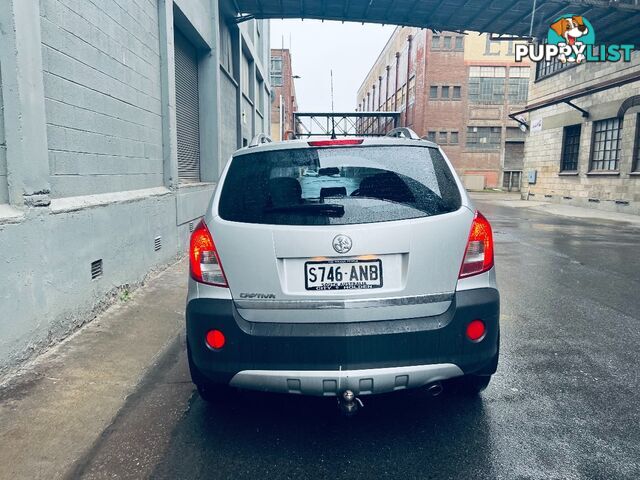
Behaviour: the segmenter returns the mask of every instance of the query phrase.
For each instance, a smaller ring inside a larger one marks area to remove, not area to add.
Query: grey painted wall
[[[2,85],[1,64],[0,67],[0,205],[8,202],[7,172],[6,153],[6,145],[4,129],[4,108],[2,90]]]
[[[158,35],[158,7],[151,2],[78,2],[67,0],[41,0],[42,56],[52,192],[53,197],[74,196],[154,187],[163,185],[160,65]]]
[[[236,107],[237,89],[237,85],[225,72],[221,76],[221,120],[222,124],[221,147],[221,165],[223,168],[231,155],[237,148],[237,111]]]
[[[0,12],[0,315],[0,374],[34,355],[88,321],[124,287],[137,284],[152,270],[162,267],[188,251],[189,227],[204,213],[222,168],[239,145],[240,119],[239,78],[229,77],[221,68],[220,28],[233,29],[230,39],[234,64],[239,65],[241,45],[256,59],[253,73],[269,81],[268,41],[258,49],[266,55],[259,59],[246,26],[239,28],[223,19],[233,17],[232,2],[211,0],[106,0],[98,2],[70,0],[7,0]],[[177,173],[173,27],[178,27],[198,49],[202,183],[181,186],[177,181]],[[91,261],[103,260],[104,275],[92,281],[90,274]],[[154,238],[162,236],[162,250],[154,251]],[[262,41],[268,39],[268,24],[264,24]]]
[[[169,191],[163,188],[152,196],[147,191],[128,201],[103,203],[85,209],[74,205],[69,212],[64,204],[54,202],[51,211],[32,211],[21,222],[0,225],[0,235],[2,274],[0,281],[0,368],[17,363],[65,336],[78,326],[92,318],[92,313],[116,287],[141,281],[150,269],[170,262],[175,258],[179,243],[175,221],[176,199]],[[90,268],[91,262],[103,258],[104,276],[91,281]],[[162,250],[154,252],[155,236],[162,236]]]

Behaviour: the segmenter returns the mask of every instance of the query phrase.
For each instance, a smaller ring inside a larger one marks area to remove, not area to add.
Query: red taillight
[[[189,256],[190,256],[190,270],[192,278],[201,283],[217,286],[228,287],[228,285],[213,239],[204,221],[200,221],[191,236]]]
[[[479,274],[490,270],[494,264],[493,238],[491,226],[486,218],[480,212],[476,212],[474,220],[471,228],[462,266],[460,271],[459,278],[463,278]]]
[[[223,348],[226,342],[225,336],[221,331],[217,330],[210,330],[206,335],[205,339],[206,343],[209,347],[213,349],[218,350]]]
[[[474,342],[478,342],[484,338],[486,332],[486,328],[484,323],[480,320],[475,319],[467,325],[466,332],[468,339]]]
[[[308,142],[309,146],[316,147],[343,146],[354,145],[359,145],[363,143],[364,139],[332,139],[330,140],[326,140],[312,141]]]

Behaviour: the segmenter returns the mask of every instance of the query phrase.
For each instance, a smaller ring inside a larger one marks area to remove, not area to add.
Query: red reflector
[[[464,257],[459,276],[459,278],[463,278],[479,274],[490,270],[494,264],[494,252],[492,231],[490,223],[480,212],[476,212],[472,225]]]
[[[486,332],[486,328],[484,323],[480,320],[474,320],[467,325],[466,334],[470,340],[475,342],[481,340],[484,336]]]
[[[212,330],[207,333],[206,338],[206,342],[209,347],[216,350],[222,349],[224,347],[226,340],[224,335],[221,331],[217,330]]]
[[[354,145],[359,145],[363,143],[364,139],[332,139],[330,140],[326,140],[312,141],[308,142],[309,146],[316,147],[343,146]]]

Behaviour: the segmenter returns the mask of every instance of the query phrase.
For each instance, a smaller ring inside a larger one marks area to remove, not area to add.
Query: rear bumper
[[[463,375],[462,369],[452,364],[427,365],[339,371],[297,371],[253,370],[240,372],[232,378],[230,385],[235,387],[281,393],[289,393],[322,396],[334,396],[339,392],[350,390],[358,395],[379,394],[410,388],[418,388],[433,382]]]
[[[348,388],[359,394],[378,393],[415,387],[465,374],[494,374],[498,351],[499,325],[499,294],[495,288],[482,288],[457,292],[448,310],[443,315],[402,320],[331,324],[251,323],[240,317],[232,300],[194,299],[187,304],[187,338],[193,364],[199,375],[210,381],[250,389],[319,395],[331,395]],[[487,327],[486,336],[478,343],[469,342],[465,334],[466,324],[477,318],[482,319]],[[206,333],[214,328],[222,331],[226,338],[225,347],[219,351],[209,350],[204,341]]]

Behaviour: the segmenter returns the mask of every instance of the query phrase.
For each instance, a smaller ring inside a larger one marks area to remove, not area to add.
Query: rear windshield
[[[374,146],[312,149],[298,149],[258,152],[234,157],[222,189],[219,210],[220,218],[231,221],[258,224],[293,225],[341,225],[375,223],[427,217],[452,212],[461,208],[461,196],[451,172],[439,149],[428,147],[396,146]]]

